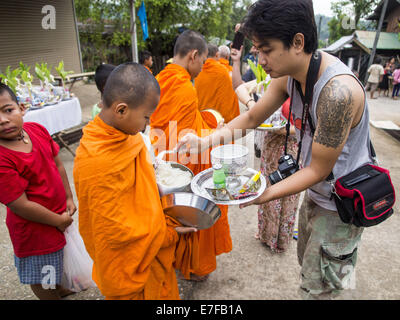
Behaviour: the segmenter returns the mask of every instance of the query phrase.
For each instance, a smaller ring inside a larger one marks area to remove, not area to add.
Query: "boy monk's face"
[[[19,137],[20,137],[23,125],[23,116],[25,112],[23,107],[14,102],[8,92],[3,92],[0,96],[0,139],[9,140],[14,140]]]
[[[202,70],[202,68],[204,64],[207,59],[208,54],[208,50],[207,50],[201,54],[200,54],[198,50],[193,50],[188,54],[189,58],[188,67],[188,71],[191,77],[191,80],[195,79],[199,74]]]
[[[150,117],[155,110],[159,102],[160,96],[154,89],[147,93],[147,97],[142,105],[135,107],[128,107],[123,109],[118,109],[117,105],[116,111],[118,116],[118,120],[117,124],[119,130],[125,133],[130,135],[134,135],[145,130],[150,121]]]

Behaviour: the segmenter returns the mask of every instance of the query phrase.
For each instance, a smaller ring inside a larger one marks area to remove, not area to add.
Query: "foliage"
[[[352,34],[356,30],[362,30],[367,28],[369,26],[367,24],[363,23],[362,19],[368,17],[380,2],[380,0],[338,0],[340,1],[333,2],[331,6],[332,11],[335,13],[335,17],[328,23],[330,32],[329,41],[331,43],[336,41],[342,37],[348,35]],[[354,28],[343,28],[343,23],[344,19],[350,19],[354,20]]]
[[[225,39],[233,39],[233,32],[235,24],[241,21],[245,14],[247,6],[251,4],[252,0],[145,0],[149,35],[149,39],[143,41],[142,31],[139,19],[136,15],[137,46],[139,51],[148,50],[155,56],[172,56],[174,42],[179,33],[186,29],[193,29],[203,34],[207,40],[218,39],[219,44],[225,43]],[[78,23],[82,23],[79,30],[82,54],[85,70],[94,70],[101,62],[118,64],[132,59],[131,51],[130,12],[129,0],[74,0]],[[141,0],[136,0],[135,5],[136,12],[141,4]]]
[[[73,71],[65,71],[64,68],[64,62],[62,61],[61,60],[56,68],[55,66],[55,69],[60,77],[61,77],[63,84],[66,79],[67,75],[73,73]]]
[[[6,85],[8,85],[13,92],[16,92],[16,89],[18,85],[18,76],[20,75],[21,71],[19,68],[13,69],[12,71],[10,66],[7,66],[7,67],[4,74],[0,74],[0,78],[3,80]]]

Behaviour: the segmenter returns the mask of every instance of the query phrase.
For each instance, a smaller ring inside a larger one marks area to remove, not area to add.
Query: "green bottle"
[[[213,167],[213,180],[215,188],[218,189],[226,188],[226,176],[224,172],[222,164],[215,164]]]

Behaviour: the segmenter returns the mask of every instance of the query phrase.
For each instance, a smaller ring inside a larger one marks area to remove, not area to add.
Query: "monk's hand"
[[[73,215],[76,211],[77,209],[75,204],[72,198],[68,198],[66,202],[66,206],[68,213],[69,211],[70,216],[74,216]]]
[[[203,139],[192,133],[188,133],[179,140],[176,147],[177,152],[181,154],[184,153],[193,154],[197,154],[201,153],[208,148],[205,147],[205,142]]]
[[[69,212],[67,211],[64,212],[64,213],[59,216],[59,218],[60,222],[58,223],[57,228],[58,229],[62,232],[64,232],[68,226],[69,226],[72,224],[73,220]]]
[[[225,121],[223,118],[218,124],[216,129],[218,130],[219,129],[223,128],[225,125]]]
[[[180,226],[182,227],[175,227],[176,232],[179,234],[185,234],[193,232],[197,232],[198,230],[196,228],[192,227],[186,227]]]

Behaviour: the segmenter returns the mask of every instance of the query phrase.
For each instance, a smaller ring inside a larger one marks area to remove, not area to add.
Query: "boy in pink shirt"
[[[13,91],[7,86],[0,82],[0,202],[7,206],[6,224],[9,232],[15,255],[14,260],[21,283],[31,285],[31,289],[39,299],[54,300],[71,293],[60,286],[63,269],[63,249],[66,243],[63,231],[72,223],[72,216],[76,210],[68,180],[64,167],[58,156],[59,148],[44,127],[36,123],[23,123],[24,108],[20,105]]]

